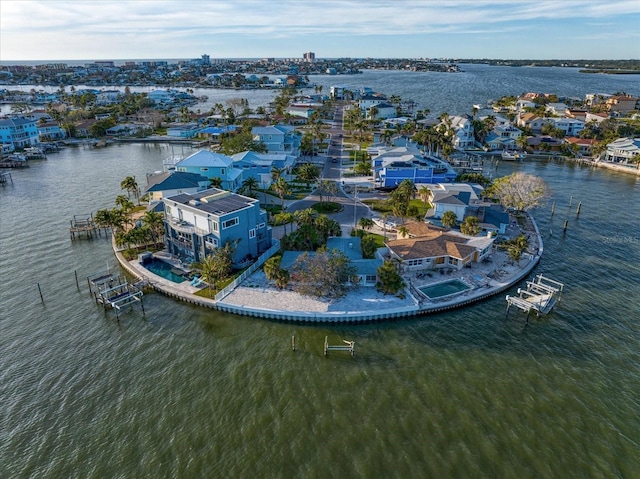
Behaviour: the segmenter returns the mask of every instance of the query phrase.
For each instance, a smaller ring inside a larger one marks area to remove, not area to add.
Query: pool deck
[[[528,276],[538,263],[543,251],[542,238],[533,219],[529,223],[531,230],[530,247],[518,264],[513,264],[502,250],[494,250],[490,262],[476,263],[461,269],[426,270],[403,274],[407,285],[404,298],[380,293],[373,287],[360,287],[340,299],[312,298],[287,289],[281,290],[268,283],[261,269],[257,271],[223,299],[219,301],[193,294],[204,288],[192,286],[189,282],[175,283],[154,274],[142,266],[138,260],[126,261],[114,244],[114,250],[121,265],[131,274],[148,282],[151,287],[164,294],[183,301],[236,314],[287,321],[312,322],[368,322],[410,317],[452,309],[468,305],[505,291]],[[417,289],[453,279],[459,279],[472,287],[468,290],[439,298],[429,299]],[[165,254],[155,252],[155,256],[165,261],[172,259]],[[176,262],[175,266],[184,269],[186,265]]]

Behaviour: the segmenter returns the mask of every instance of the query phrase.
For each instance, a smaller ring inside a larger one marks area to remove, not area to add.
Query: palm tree
[[[307,189],[310,187],[310,183],[314,181],[318,178],[320,173],[318,167],[310,163],[306,163],[301,166],[298,170],[298,178],[305,181]]]
[[[299,226],[308,225],[313,225],[315,219],[316,219],[317,215],[316,211],[310,208],[306,208],[308,209],[300,210],[296,211],[293,215],[296,222]]]
[[[362,229],[367,230],[371,229],[373,227],[374,223],[372,219],[365,217],[361,217],[358,222],[359,225]]]
[[[431,191],[428,187],[424,186],[421,186],[418,191],[419,198],[420,197],[423,201],[426,208],[428,204],[428,201],[431,195]]]
[[[140,204],[139,197],[139,187],[136,181],[135,176],[127,176],[121,183],[121,189],[126,190],[129,196],[132,192],[137,201],[138,205]]]
[[[279,177],[278,179],[271,184],[270,188],[277,193],[281,200],[281,205],[284,209],[284,198],[286,195],[291,193],[291,189],[289,184],[283,177]]]
[[[123,195],[118,195],[115,200],[116,206],[117,204],[124,213],[128,212],[133,208],[134,204],[130,201],[128,197]]]
[[[275,166],[271,168],[271,177],[273,182],[275,182],[282,177],[282,176],[286,170],[284,169],[286,168],[279,168]]]
[[[403,239],[408,237],[409,233],[407,228],[405,227],[407,226],[401,225],[397,230],[398,236],[403,238]]]
[[[287,232],[287,224],[291,223],[294,219],[294,214],[286,211],[281,211],[274,216],[274,220],[278,223],[276,224],[282,224],[284,227],[284,233],[286,236]]]
[[[242,191],[248,195],[246,196],[252,196],[253,191],[257,189],[258,189],[259,185],[258,180],[254,177],[247,177],[243,182],[241,186]]]
[[[164,230],[164,224],[163,215],[155,211],[146,211],[142,218],[143,224],[148,226],[153,243],[156,244],[159,242],[158,237],[162,235]]]
[[[318,193],[320,197],[320,203],[323,203],[323,193],[327,193],[327,195],[333,195],[337,193],[337,186],[335,182],[330,180],[324,180],[320,181],[317,188]]]
[[[457,221],[457,217],[455,213],[453,211],[449,210],[443,213],[441,220],[443,226],[447,228],[451,228],[456,225]]]
[[[210,186],[218,189],[222,189],[222,178],[218,177],[212,177],[214,178],[210,178]]]

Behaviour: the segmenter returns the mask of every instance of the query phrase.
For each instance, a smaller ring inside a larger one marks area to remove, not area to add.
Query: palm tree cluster
[[[325,243],[330,236],[341,236],[341,228],[339,223],[325,215],[319,214],[309,207],[308,209],[296,211],[292,216],[292,220],[297,225],[297,229],[293,230],[289,234],[285,234],[281,240],[282,249],[301,251],[305,250],[314,251]]]
[[[237,247],[237,241],[228,241],[224,246],[214,249],[212,253],[207,255],[200,264],[196,264],[196,269],[200,269],[201,277],[208,286],[210,297],[216,288],[217,283],[227,278],[231,275],[233,262],[233,256]]]
[[[137,222],[133,221],[131,213],[135,205],[130,200],[128,196],[118,195],[115,199],[116,207],[109,209],[102,209],[97,211],[94,218],[97,225],[104,228],[110,228],[115,238],[115,242],[118,247],[126,246],[128,250],[134,246],[138,247],[151,245],[156,246],[163,243],[164,229],[164,222],[163,215],[155,211],[147,211]],[[120,183],[122,188],[133,194],[140,204],[140,192],[134,177],[128,177]]]

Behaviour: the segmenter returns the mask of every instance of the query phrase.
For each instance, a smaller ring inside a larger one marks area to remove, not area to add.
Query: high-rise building
[[[311,52],[307,52],[303,54],[303,60],[306,62],[315,62],[315,53]]]

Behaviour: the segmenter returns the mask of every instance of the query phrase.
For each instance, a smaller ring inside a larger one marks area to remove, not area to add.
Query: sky
[[[0,62],[27,60],[87,60],[186,59],[208,54],[212,58],[301,58],[304,52],[313,51],[317,58],[450,58],[535,59],[640,59],[640,0],[296,0],[92,0],[0,0]]]

